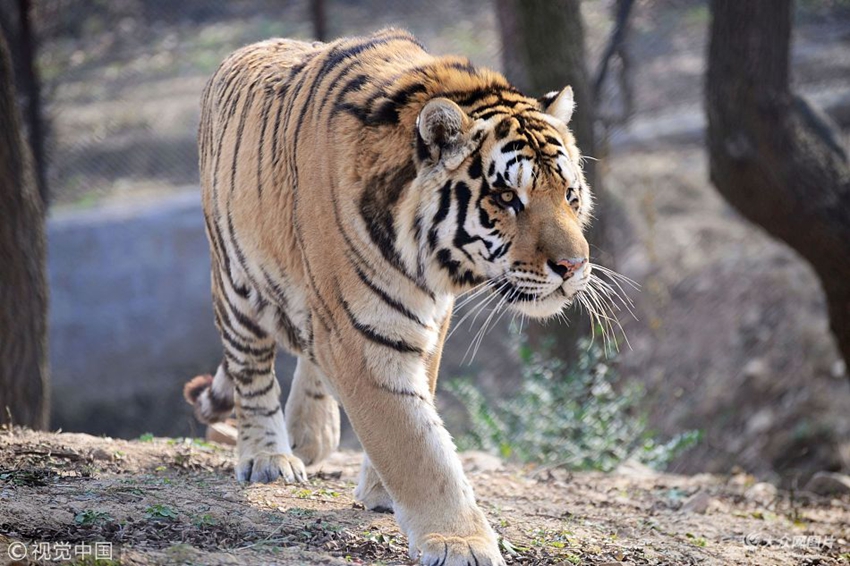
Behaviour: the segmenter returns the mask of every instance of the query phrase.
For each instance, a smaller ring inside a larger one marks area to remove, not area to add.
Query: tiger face
[[[586,287],[590,279],[589,246],[583,234],[592,210],[592,198],[579,164],[580,156],[573,136],[567,127],[573,108],[572,90],[568,87],[559,93],[551,93],[540,102],[522,97],[512,104],[509,112],[469,112],[444,97],[427,102],[418,119],[418,139],[422,178],[439,178],[441,185],[429,207],[433,219],[426,243],[443,281],[456,293],[484,283],[499,297],[493,304],[508,306],[531,317],[544,318],[556,315]]]

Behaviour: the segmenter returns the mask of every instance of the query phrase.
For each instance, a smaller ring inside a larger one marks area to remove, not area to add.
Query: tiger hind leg
[[[224,349],[224,358],[216,375],[231,382],[238,429],[236,477],[241,482],[271,482],[281,478],[287,482],[298,482],[306,480],[306,472],[300,459],[292,453],[280,399],[280,386],[273,370],[277,345],[273,332],[268,330],[266,324],[268,304],[254,296],[254,291],[234,292],[228,278],[214,274],[214,285],[220,292],[214,292],[214,310]]]
[[[286,423],[293,452],[307,465],[318,463],[338,448],[340,437],[340,415],[338,403],[327,386],[324,375],[319,367],[301,355],[298,360],[290,393],[286,403]]]

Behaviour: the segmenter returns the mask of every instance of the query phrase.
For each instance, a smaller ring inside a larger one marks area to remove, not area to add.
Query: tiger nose
[[[570,258],[568,259],[563,259],[556,262],[549,260],[549,266],[565,280],[571,277],[588,262],[588,258]]]

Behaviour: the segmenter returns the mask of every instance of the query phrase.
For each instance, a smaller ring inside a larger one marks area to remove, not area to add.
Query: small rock
[[[708,508],[712,498],[706,491],[699,491],[685,501],[682,507],[682,511],[690,513],[704,514]]]
[[[817,472],[805,486],[805,490],[821,495],[839,495],[850,494],[850,476],[838,473],[824,472]]]
[[[836,360],[832,365],[831,370],[831,374],[835,379],[839,379],[845,377],[847,370],[846,364],[844,360]]]

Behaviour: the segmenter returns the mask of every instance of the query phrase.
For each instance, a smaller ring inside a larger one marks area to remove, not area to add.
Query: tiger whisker
[[[601,289],[605,289],[612,298],[615,298],[622,303],[624,307],[628,310],[633,317],[637,318],[633,311],[635,305],[624,288],[615,280],[607,281],[599,277],[595,274],[592,274],[591,278],[596,286]]]
[[[614,313],[615,309],[619,311],[619,307],[616,303],[615,298],[619,299],[631,315],[635,318],[636,317],[630,306],[619,294],[615,289],[600,279],[592,276],[588,283],[586,289],[588,301],[594,304],[596,308],[597,320],[602,326],[609,338],[615,335],[615,327],[620,331],[628,347],[631,348],[631,345],[619,319]],[[614,340],[615,349],[619,351],[619,344]]]
[[[499,299],[503,296],[501,293],[504,289],[504,288],[510,284],[507,280],[499,286],[499,287],[495,289],[492,295],[484,302],[482,306],[474,316],[470,324],[470,328],[474,327],[476,321],[479,315],[484,311],[486,306],[493,302],[493,300]]]
[[[484,323],[476,332],[469,344],[462,361],[465,361],[470,349],[473,349],[472,355],[469,362],[471,364],[477,352],[478,348],[477,344],[480,344],[480,340],[484,331],[492,318],[493,314],[497,311],[499,307],[504,301],[506,296],[502,296],[494,309],[492,309],[490,314],[487,318]],[[474,349],[472,345],[476,345]]]
[[[457,329],[459,329],[462,325],[469,317],[474,315],[473,321],[470,324],[470,329],[474,324],[474,322],[480,312],[495,298],[499,296],[498,293],[508,282],[504,281],[497,287],[491,282],[487,287],[493,289],[493,293],[482,298],[479,303],[469,309],[469,311],[454,326],[448,336],[447,339],[451,337]]]
[[[601,337],[603,341],[603,349],[607,350],[607,337],[604,325],[598,310],[589,297],[590,293],[582,293],[581,297],[581,301],[584,305],[590,317],[591,335],[591,344],[595,341],[597,328],[599,328],[601,332]]]
[[[609,332],[610,328],[610,318],[605,312],[604,306],[602,305],[596,292],[590,285],[584,289],[581,295],[586,305],[591,316],[592,333],[595,332],[595,326],[599,327],[602,333],[603,347],[607,353],[609,348],[610,340]]]
[[[488,326],[496,313],[507,304],[509,297],[515,293],[517,289],[513,289],[509,294],[502,295],[500,300],[479,329],[474,336],[463,358],[462,363],[466,358],[471,348],[473,349],[469,364],[471,364],[480,346]]]
[[[622,281],[630,286],[635,290],[640,290],[640,285],[630,278],[605,266],[594,263],[589,263],[593,271],[598,271],[615,279]]]
[[[637,291],[640,291],[640,286],[631,279],[615,271],[603,266],[592,264],[591,274],[602,280],[597,276],[602,275],[609,278],[613,284],[619,290],[620,300],[634,308],[634,304],[623,285],[626,285]]]
[[[622,297],[618,290],[611,286],[608,282],[592,276],[589,285],[594,286],[604,296],[614,309],[621,311],[623,310],[617,302],[618,299],[627,312],[636,320],[639,320],[633,310],[634,304],[627,298]]]
[[[494,285],[507,277],[507,274],[503,274],[493,279],[488,280],[476,286],[471,289],[460,294],[458,297],[471,293],[473,293],[463,299],[463,300],[456,304],[454,308],[460,308],[472,301],[473,299],[486,291]]]

